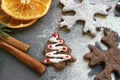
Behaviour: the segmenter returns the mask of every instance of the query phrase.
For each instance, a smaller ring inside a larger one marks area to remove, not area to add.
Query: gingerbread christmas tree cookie
[[[72,48],[70,48],[66,45],[64,40],[60,38],[58,34],[55,33],[51,35],[53,36],[48,40],[47,44],[44,49],[45,57],[42,61],[43,64],[48,65],[52,65],[56,70],[60,70],[64,69],[67,64],[71,62],[75,62],[77,60],[72,56],[70,54],[72,50],[70,49]]]
[[[111,8],[111,7],[102,3],[104,1],[102,0],[98,3],[94,5],[90,4],[89,0],[81,0],[81,3],[80,0],[77,0],[80,2],[76,2],[76,0],[60,0],[60,3],[64,5],[63,9],[62,10],[63,12],[67,12],[74,11],[75,13],[76,14],[72,16],[68,15],[63,15],[62,18],[63,21],[59,23],[59,26],[62,27],[66,26],[68,29],[71,29],[74,25],[79,20],[85,21],[85,25],[83,31],[83,32],[87,33],[85,32],[91,32],[92,35],[96,35],[97,32],[96,29],[97,28],[101,26],[93,19],[96,13],[97,14],[108,15],[108,14],[107,10]]]
[[[97,75],[94,79],[95,80],[112,80],[111,75],[112,71],[113,72],[117,74],[114,74],[120,76],[120,50],[117,45],[118,35],[117,33],[109,30],[110,29],[105,28],[104,31],[104,35],[106,35],[102,38],[101,42],[105,44],[108,48],[108,50],[106,51],[101,51],[97,48],[95,46],[91,46],[90,51],[91,49],[90,53],[86,54],[84,57],[84,58],[89,60],[90,62],[89,61],[89,66],[92,67],[95,65],[99,64],[100,63],[104,63],[104,67],[105,66],[103,70],[98,74]]]

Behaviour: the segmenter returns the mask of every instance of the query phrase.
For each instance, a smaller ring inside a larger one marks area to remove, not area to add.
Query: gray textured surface
[[[25,29],[13,30],[13,34],[10,34],[13,36],[24,42],[29,44],[31,47],[29,51],[28,52],[29,55],[39,60],[41,60],[43,56],[43,49],[47,40],[49,39],[50,35],[54,32],[58,32],[62,38],[66,41],[66,44],[70,46],[73,50],[71,54],[77,58],[77,62],[74,63],[68,66],[62,71],[58,72],[56,71],[51,67],[47,67],[47,69],[44,75],[42,76],[40,76],[38,75],[23,64],[20,62],[15,58],[8,54],[7,53],[7,52],[1,49],[0,52],[0,56],[4,61],[4,66],[0,72],[0,80],[93,80],[94,76],[102,69],[101,65],[99,65],[95,67],[91,70],[88,66],[88,62],[83,59],[83,55],[88,52],[89,52],[88,45],[89,44],[93,44],[93,46],[96,41],[100,42],[101,36],[104,34],[101,32],[99,32],[95,38],[92,38],[88,35],[83,35],[82,31],[83,27],[84,26],[80,23],[76,24],[72,29],[70,32],[65,29],[60,29],[58,28],[58,24],[60,20],[61,14],[62,16],[61,9],[62,7],[59,6],[59,0],[53,0],[53,2],[50,10],[48,14],[42,18],[35,24],[31,27]],[[107,4],[113,5],[113,9],[110,10],[110,15],[106,17],[100,16],[96,17],[96,19],[101,26],[108,26],[114,30],[115,30],[118,32],[120,32],[120,27],[119,29],[120,23],[120,17],[114,17],[114,7],[117,1],[118,0],[105,0]],[[101,45],[104,49],[108,49],[103,45],[101,43]],[[97,0],[91,0],[93,3],[93,1],[97,2]],[[114,77],[113,80],[115,80]]]

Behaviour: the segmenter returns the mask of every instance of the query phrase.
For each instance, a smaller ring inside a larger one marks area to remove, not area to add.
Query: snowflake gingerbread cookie
[[[112,32],[107,28],[105,28],[104,31],[105,36],[102,38],[101,42],[103,42],[108,48],[108,50],[106,51],[101,51],[97,48],[95,46],[91,46],[90,51],[91,49],[90,53],[86,54],[85,54],[84,58],[89,60],[90,62],[89,61],[89,66],[92,67],[95,65],[99,64],[100,63],[104,63],[104,67],[105,66],[103,70],[104,71],[102,71],[98,74],[97,75],[94,79],[95,80],[112,80],[111,75],[112,71],[113,72],[117,74],[114,74],[120,76],[120,50],[117,45],[118,39],[118,34],[116,32]]]
[[[60,70],[64,69],[67,64],[71,62],[75,62],[77,60],[72,56],[70,55],[71,51],[71,48],[70,48],[66,45],[64,40],[60,38],[59,39],[59,35],[55,33],[51,35],[53,36],[48,40],[47,44],[44,49],[45,57],[42,61],[43,64],[48,65],[52,65],[56,70]]]
[[[76,21],[81,20],[85,21],[85,26],[83,30],[84,33],[85,31],[85,33],[89,31],[89,33],[90,31],[92,35],[96,35],[97,31],[96,30],[97,27],[101,27],[100,26],[93,18],[95,14],[97,14],[108,15],[108,14],[107,10],[111,8],[110,6],[105,5],[101,2],[98,3],[94,5],[90,4],[89,0],[82,0],[81,3],[78,3],[74,0],[60,0],[60,3],[64,5],[64,6],[62,10],[64,12],[74,11],[75,13],[75,15],[73,16],[66,15],[62,16],[62,19],[63,21],[59,23],[59,26],[62,27],[66,26],[68,29],[71,29],[76,22]]]

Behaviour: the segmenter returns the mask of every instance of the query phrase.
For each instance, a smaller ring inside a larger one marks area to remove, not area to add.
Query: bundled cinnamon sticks
[[[3,41],[12,46],[24,52],[26,52],[29,48],[30,46],[29,45],[22,42],[16,39],[11,36],[9,36],[6,38],[0,40]]]
[[[4,49],[9,52],[9,53],[15,57],[23,63],[25,64],[32,69],[37,72],[41,75],[45,72],[46,69],[44,65],[37,60],[33,58],[26,53],[25,53],[29,48],[30,46],[29,45],[22,42],[14,38],[9,35],[8,34],[5,38],[4,35],[5,34],[6,36],[6,33],[0,30],[0,47]]]

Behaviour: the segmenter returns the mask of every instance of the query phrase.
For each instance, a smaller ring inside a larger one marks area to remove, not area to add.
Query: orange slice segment
[[[6,25],[10,28],[20,28],[27,27],[33,24],[37,21],[37,19],[33,20],[19,20],[15,19],[4,13],[1,9],[0,7],[0,24],[8,24]]]
[[[28,20],[35,19],[39,18],[43,16],[47,13],[49,9],[51,4],[51,0],[2,0],[1,4],[2,2],[2,5],[1,6],[3,11],[9,15],[16,19],[24,20]]]

